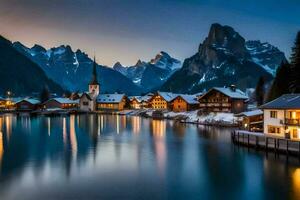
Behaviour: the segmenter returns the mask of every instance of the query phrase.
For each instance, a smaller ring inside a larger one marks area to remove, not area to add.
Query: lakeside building
[[[171,99],[171,103],[172,111],[177,112],[184,112],[198,109],[199,107],[199,103],[196,95],[186,95],[180,94],[172,100]]]
[[[16,110],[19,111],[33,111],[38,109],[40,104],[40,101],[36,99],[32,98],[26,98],[21,100],[17,102],[16,103]]]
[[[4,110],[6,107],[6,102],[5,98],[1,97],[0,98],[0,110]]]
[[[45,109],[52,109],[56,108],[65,109],[77,109],[79,106],[79,100],[72,100],[68,98],[52,98],[43,103],[42,106]]]
[[[100,94],[100,85],[97,79],[96,62],[94,57],[93,65],[92,78],[88,85],[88,92],[84,92],[80,97],[79,102],[79,109],[83,111],[95,111],[97,108],[97,103],[96,103],[98,95]]]
[[[199,108],[206,112],[224,112],[239,113],[245,111],[247,107],[247,104],[248,96],[234,86],[230,86],[228,87],[215,87],[211,89],[206,93],[202,95],[199,99]]]
[[[128,103],[129,102],[127,96],[126,98],[125,94],[99,94],[97,98],[97,110],[108,111],[106,110],[119,111],[124,110],[125,106],[126,108]]]
[[[248,111],[237,114],[234,116],[241,118],[241,125],[240,125],[243,130],[245,130],[253,132],[262,132],[263,130],[263,111],[259,109],[256,110]]]
[[[148,94],[144,96],[135,96],[129,97],[130,103],[130,108],[135,109],[145,109],[150,107],[149,105],[149,101],[152,96],[154,95],[152,94]]]
[[[172,100],[178,96],[178,94],[174,94],[169,92],[159,92],[159,91],[155,93],[149,100],[150,107],[153,109],[160,110],[172,110],[172,103],[171,105]]]
[[[286,94],[272,101],[261,106],[260,109],[262,109],[264,114],[264,134],[268,134],[287,138],[296,139],[300,139],[300,94]]]

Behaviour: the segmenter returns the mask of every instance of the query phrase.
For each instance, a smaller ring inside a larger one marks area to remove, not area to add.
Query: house
[[[39,105],[40,105],[40,101],[36,99],[30,98],[26,98],[24,99],[23,99],[15,103],[16,106],[16,110],[19,111],[32,111],[38,109]]]
[[[124,110],[125,107],[127,107],[128,101],[127,96],[126,98],[125,94],[99,94],[97,98],[97,110],[113,110],[117,111]]]
[[[260,109],[262,109],[264,114],[264,134],[268,134],[283,137],[294,139],[300,139],[300,94],[286,94],[272,101],[261,106]]]
[[[167,92],[158,92],[154,94],[149,100],[150,107],[153,109],[162,110],[172,110],[172,103],[171,105],[172,100],[178,96],[178,95],[173,93]]]
[[[144,95],[146,96],[134,96],[129,98],[130,102],[130,107],[133,109],[142,109],[149,108],[149,99],[153,96],[149,95]]]
[[[234,116],[241,118],[241,128],[248,131],[255,132],[262,132],[263,130],[263,111],[259,109],[255,109],[257,110],[248,111],[240,113]]]
[[[141,98],[141,96],[132,96],[134,97],[129,97],[130,104],[130,108],[133,109],[141,109],[142,105]]]
[[[0,98],[0,110],[4,110],[6,107],[6,102],[5,98],[1,97]]]
[[[79,109],[82,111],[87,111],[85,112],[91,111],[95,111],[96,109],[96,104],[97,98],[100,92],[100,85],[97,79],[96,62],[94,56],[93,69],[92,74],[92,78],[88,85],[88,92],[83,93],[80,97],[79,100]]]
[[[232,85],[233,86],[227,87],[215,87],[211,89],[206,93],[199,97],[199,108],[206,112],[225,112],[238,113],[242,112],[246,109],[247,105],[248,96],[246,96],[243,92]]]
[[[94,105],[93,99],[92,98],[89,93],[85,93],[87,92],[83,93],[80,97],[79,102],[79,107],[81,111],[86,111],[86,112],[95,110]]]
[[[68,98],[52,98],[43,103],[43,108],[46,109],[60,108],[63,109],[77,109],[79,106],[79,100],[72,100]]]
[[[183,94],[179,95],[172,100],[172,111],[177,112],[183,112],[193,110],[195,110],[199,108],[199,103],[196,95],[181,95]]]
[[[2,108],[8,110],[12,110],[16,109],[16,102],[20,101],[21,100],[23,99],[19,97],[15,97],[17,98],[7,98],[3,100],[5,101],[2,101],[1,106],[2,104],[1,108],[2,110]],[[2,107],[3,106],[5,107]]]

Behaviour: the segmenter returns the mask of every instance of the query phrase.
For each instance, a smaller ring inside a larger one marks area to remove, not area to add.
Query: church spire
[[[95,57],[94,55],[93,67],[92,78],[90,84],[91,85],[99,85],[97,78],[96,64],[97,66]]]

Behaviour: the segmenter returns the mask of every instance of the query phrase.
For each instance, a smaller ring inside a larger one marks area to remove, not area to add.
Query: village
[[[206,92],[192,95],[188,94],[177,94],[169,92],[161,92],[149,93],[143,96],[128,96],[125,94],[112,93],[114,94],[100,94],[101,88],[97,79],[96,64],[94,63],[91,81],[88,86],[88,91],[83,93],[73,93],[69,98],[65,97],[53,97],[44,102],[32,97],[19,98],[0,98],[0,112],[4,113],[7,112],[21,114],[57,115],[75,113],[99,113],[129,115],[137,115],[145,117],[161,119],[172,119],[180,122],[219,126],[238,127],[239,130],[244,130],[240,133],[251,133],[288,139],[297,141],[300,140],[300,129],[298,128],[300,124],[300,94],[286,94],[270,102],[258,107],[248,104],[249,98],[246,94],[233,85],[225,87],[214,87]]]

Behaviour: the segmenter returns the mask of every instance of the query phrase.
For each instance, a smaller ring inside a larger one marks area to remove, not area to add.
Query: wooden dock
[[[293,140],[280,137],[278,137],[271,135],[266,135],[262,133],[252,132],[240,130],[234,130],[236,131],[232,131],[231,137],[234,144],[239,145],[245,146],[258,149],[262,149],[266,151],[272,151],[276,153],[283,153],[289,155],[296,155],[300,157],[300,140]]]

